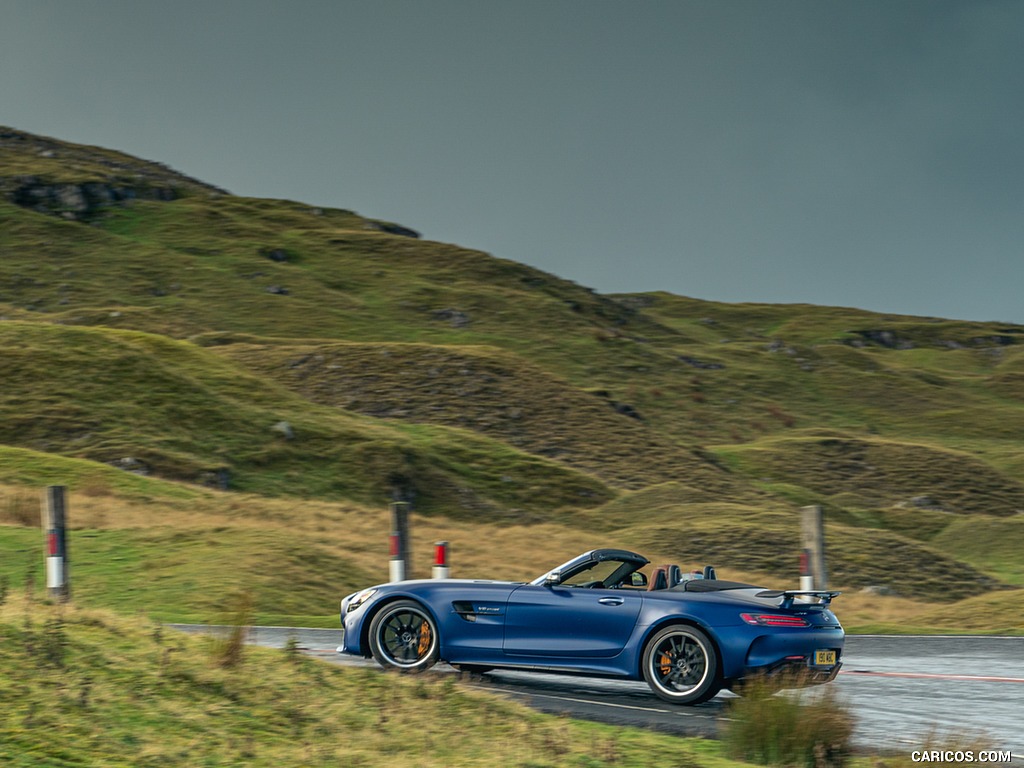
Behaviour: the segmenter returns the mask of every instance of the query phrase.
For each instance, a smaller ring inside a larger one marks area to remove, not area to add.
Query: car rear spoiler
[[[831,602],[833,598],[841,594],[841,591],[817,590],[764,590],[755,594],[755,597],[769,599],[782,598],[781,608],[786,609],[790,608],[793,602],[795,597],[817,597],[820,605],[827,605]]]

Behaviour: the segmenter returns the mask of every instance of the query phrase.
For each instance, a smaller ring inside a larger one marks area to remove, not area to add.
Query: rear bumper
[[[751,643],[742,677],[760,675],[793,677],[795,685],[827,683],[834,679],[842,666],[844,634],[840,629],[820,629],[806,631],[794,630],[760,636]],[[817,651],[834,651],[835,663],[828,666],[814,664]]]
[[[796,684],[813,685],[831,682],[838,674],[842,665],[841,661],[830,667],[821,667],[810,664],[805,660],[787,660],[763,671],[771,677],[784,676],[791,677]]]

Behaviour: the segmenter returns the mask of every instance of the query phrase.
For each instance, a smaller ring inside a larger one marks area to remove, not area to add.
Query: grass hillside
[[[618,488],[642,488],[670,477],[684,476],[704,487],[708,500],[727,488],[734,493],[742,493],[728,474],[634,418],[625,418],[605,392],[586,392],[521,357],[492,347],[415,344],[235,344],[214,347],[218,353],[312,401],[379,418],[466,428],[537,455],[548,457],[593,475]]]
[[[1002,517],[1015,515],[1024,508],[1024,484],[970,454],[918,443],[821,433],[812,436],[772,437],[743,445],[720,449],[719,456],[747,476],[758,476],[766,487],[781,485],[800,488],[849,511],[912,507],[923,511],[915,517],[924,517],[928,510],[958,514],[984,514]]]
[[[290,201],[243,198],[136,157],[0,128],[0,518],[0,570],[18,582],[30,571],[40,486],[61,483],[72,488],[73,545],[82,553],[75,594],[91,604],[196,618],[215,610],[203,587],[227,572],[229,584],[251,583],[259,615],[328,622],[343,591],[386,576],[387,503],[397,497],[414,502],[419,553],[435,539],[450,539],[461,575],[527,578],[589,546],[630,545],[661,561],[718,565],[721,571],[775,585],[795,582],[800,506],[824,505],[832,576],[858,621],[875,625],[889,604],[914,617],[976,615],[965,627],[1008,629],[992,606],[1024,585],[1024,449],[1024,326],[890,315],[811,305],[728,305],[661,293],[602,296],[572,281],[457,245],[429,241],[398,224]],[[862,607],[856,590],[873,588]]]
[[[151,334],[16,321],[0,324],[0,363],[6,371],[0,402],[0,440],[35,450],[111,463],[129,461],[128,468],[160,476],[268,494],[351,498],[371,503],[397,490],[413,497],[424,510],[444,510],[451,514],[533,514],[559,506],[596,504],[612,495],[597,480],[488,439],[432,426],[415,426],[372,421],[343,410],[317,407],[284,389],[245,373],[199,346]]]

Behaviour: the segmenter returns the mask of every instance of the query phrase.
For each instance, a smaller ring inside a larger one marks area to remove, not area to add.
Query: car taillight
[[[741,613],[740,616],[746,623],[757,626],[788,627],[805,627],[809,626],[809,622],[802,618],[797,616],[772,614],[759,614]]]

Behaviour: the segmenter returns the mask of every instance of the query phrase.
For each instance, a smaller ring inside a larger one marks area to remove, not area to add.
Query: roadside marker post
[[[810,567],[811,552],[808,548],[803,548],[800,554],[800,590],[805,591],[813,590],[814,586],[814,582]]]
[[[803,507],[801,511],[802,529],[802,543],[803,551],[808,553],[808,574],[812,582],[811,589],[820,590],[827,589],[827,573],[825,555],[824,534],[822,508],[818,505]],[[803,571],[801,577],[801,588],[805,585]]]
[[[408,578],[410,558],[410,551],[408,529],[408,502],[392,502],[391,508],[390,560],[389,565],[389,581],[394,582],[402,581]]]
[[[448,563],[448,541],[435,542],[435,553],[434,564],[432,570],[432,579],[445,579],[449,578],[450,570]]]
[[[43,510],[43,527],[45,539],[46,563],[46,582],[49,596],[59,602],[68,602],[70,595],[69,563],[66,530],[66,486],[48,486],[45,491]]]

